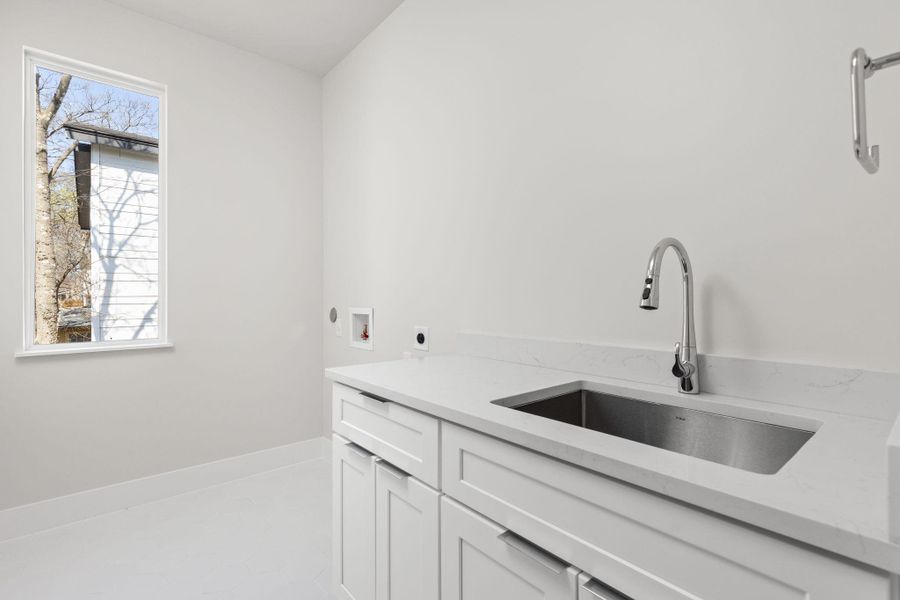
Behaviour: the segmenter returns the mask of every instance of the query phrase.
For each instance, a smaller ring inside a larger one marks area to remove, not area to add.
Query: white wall
[[[681,301],[675,259],[667,258],[659,312],[637,309],[649,249],[664,235],[679,236],[692,256],[696,278],[699,349],[706,353],[897,371],[900,367],[900,313],[895,306],[900,287],[900,72],[886,71],[869,80],[870,137],[882,146],[882,172],[869,177],[851,155],[848,69],[850,50],[862,44],[875,56],[900,50],[900,4],[889,0],[721,2],[551,0],[408,0],[324,80],[325,307],[375,306],[375,353],[352,350],[326,326],[325,366],[396,357],[411,347],[414,324],[431,326],[431,352],[453,350],[455,331],[468,329],[669,349],[679,337]]]
[[[321,433],[321,134],[319,81],[289,68],[95,0],[4,0],[0,5],[0,169],[0,267],[4,291],[0,296],[0,497],[0,509],[50,497],[314,437]],[[12,354],[21,346],[22,290],[22,45],[29,45],[169,85],[169,314],[174,350],[15,359]]]

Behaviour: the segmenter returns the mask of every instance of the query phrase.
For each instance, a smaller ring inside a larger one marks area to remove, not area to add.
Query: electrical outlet
[[[414,348],[421,351],[429,351],[429,327],[415,326],[414,329]]]

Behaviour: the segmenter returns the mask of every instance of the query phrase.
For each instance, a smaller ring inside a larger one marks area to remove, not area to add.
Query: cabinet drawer
[[[889,600],[890,584],[888,575],[718,517],[624,483],[472,431],[445,423],[442,432],[442,468],[444,492],[579,568],[627,596],[638,599],[677,600],[842,600],[849,598]]]
[[[333,397],[332,425],[333,431],[362,446],[399,468],[435,488],[439,488],[439,421],[432,417],[389,401],[384,401],[365,395],[357,390],[338,384],[333,384]]]
[[[524,541],[487,519],[444,497],[441,502],[441,600],[575,600],[578,570]]]

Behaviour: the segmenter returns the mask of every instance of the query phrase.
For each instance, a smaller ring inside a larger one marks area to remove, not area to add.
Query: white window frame
[[[40,356],[169,347],[173,346],[168,335],[167,256],[167,86],[165,85],[29,47],[23,47],[23,178],[24,201],[23,223],[24,237],[23,283],[24,293],[23,338],[21,350],[15,353],[17,357]],[[79,342],[35,345],[35,182],[34,167],[35,141],[34,111],[35,104],[34,73],[37,66],[70,74],[157,98],[159,102],[159,191],[159,255],[158,307],[159,337],[155,339]]]

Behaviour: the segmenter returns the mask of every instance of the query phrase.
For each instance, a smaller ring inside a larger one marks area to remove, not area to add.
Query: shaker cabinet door
[[[439,515],[440,493],[389,464],[381,462],[376,467],[376,572],[377,600],[439,600]]]
[[[376,457],[355,444],[336,435],[333,439],[333,574],[333,586],[339,596],[345,600],[375,600],[375,469]]]

